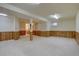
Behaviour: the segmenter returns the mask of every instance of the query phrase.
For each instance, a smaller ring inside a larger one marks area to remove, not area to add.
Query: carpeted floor
[[[70,38],[56,37],[42,37],[34,36],[33,38],[34,40],[33,41],[29,41],[29,38],[27,37],[22,37],[18,40],[16,40],[2,41],[0,43],[0,56],[79,56],[79,47],[75,41],[75,40]]]

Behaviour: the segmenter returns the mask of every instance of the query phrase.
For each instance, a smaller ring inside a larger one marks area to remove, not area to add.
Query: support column
[[[32,33],[33,29],[32,25],[33,27],[33,19],[31,19],[30,22],[30,39],[32,42],[33,38]]]

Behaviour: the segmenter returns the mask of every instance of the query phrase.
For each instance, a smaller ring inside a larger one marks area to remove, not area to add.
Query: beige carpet
[[[33,38],[34,40],[33,41],[29,41],[29,38],[27,37],[22,37],[18,40],[16,40],[2,41],[0,43],[0,56],[79,56],[79,47],[75,41],[74,39],[59,37],[40,37],[34,36]]]

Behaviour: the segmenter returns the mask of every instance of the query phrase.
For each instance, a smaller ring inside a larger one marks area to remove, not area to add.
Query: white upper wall
[[[50,30],[57,31],[75,31],[75,19],[60,19],[57,26],[51,26]]]
[[[49,23],[43,22],[45,23],[41,22],[43,23],[38,23],[36,29],[36,30],[45,31],[51,30],[52,31],[75,31],[75,19],[60,19],[58,23],[58,26],[53,26]],[[19,29],[19,23],[18,18],[14,17],[16,16],[11,16],[11,15],[7,17],[1,16],[0,17],[0,32],[11,31],[18,31]],[[79,15],[78,13],[77,17],[76,21],[77,19],[76,23],[77,27],[76,28],[78,32],[79,30],[79,22],[78,24],[79,20]]]
[[[69,19],[60,19],[57,26],[53,26],[50,22],[44,23],[39,23],[36,28],[38,28],[35,30],[46,31],[75,31],[76,27],[75,23],[76,25],[75,21],[76,23],[75,19],[71,18]],[[79,27],[79,26],[78,25],[78,27]]]
[[[39,23],[36,25],[36,29],[34,30],[41,31],[47,31],[47,24],[45,23]]]
[[[6,16],[0,16],[0,32],[13,31],[18,31],[19,29],[19,24],[17,18],[15,16],[11,16],[10,15]]]
[[[76,18],[76,32],[79,32],[79,13],[78,11]]]

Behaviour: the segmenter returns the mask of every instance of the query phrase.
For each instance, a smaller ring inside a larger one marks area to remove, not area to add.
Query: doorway
[[[28,23],[25,24],[26,36],[28,37],[29,36],[30,24]]]
[[[26,31],[26,36],[29,37],[32,42],[33,39],[33,35],[32,37],[33,29],[33,24],[26,23],[25,27]]]

